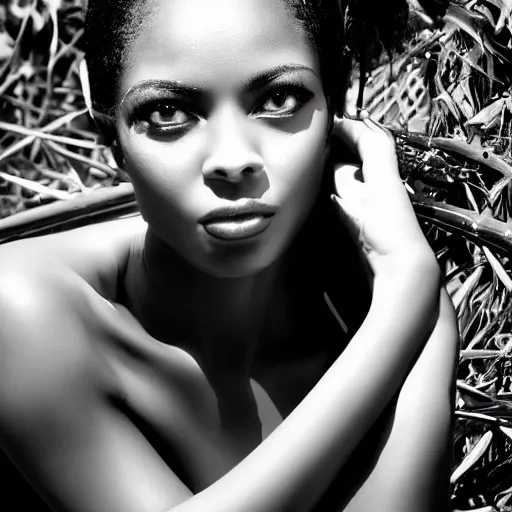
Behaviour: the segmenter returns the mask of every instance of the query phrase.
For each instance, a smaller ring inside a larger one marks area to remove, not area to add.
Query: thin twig
[[[98,169],[104,172],[111,177],[117,177],[117,172],[109,166],[91,158],[87,157],[66,149],[54,142],[50,141],[45,141],[45,144],[50,148],[59,154],[72,160],[86,164],[90,167]]]

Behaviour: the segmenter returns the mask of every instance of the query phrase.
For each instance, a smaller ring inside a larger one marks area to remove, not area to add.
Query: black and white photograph
[[[512,512],[512,0],[0,0],[0,512]]]

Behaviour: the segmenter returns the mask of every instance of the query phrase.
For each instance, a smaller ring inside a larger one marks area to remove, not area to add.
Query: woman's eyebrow
[[[242,87],[243,89],[251,91],[256,90],[260,88],[279,76],[285,74],[300,71],[306,71],[312,73],[320,80],[318,74],[310,66],[295,64],[288,64],[284,65],[281,65],[257,74],[245,82]]]
[[[150,80],[142,80],[131,87],[126,93],[121,102],[121,105],[131,96],[135,94],[143,94],[148,91],[158,89],[178,93],[191,99],[197,99],[206,92],[198,87],[192,86],[183,82],[169,79]],[[305,65],[291,64],[278,66],[257,74],[245,81],[242,85],[241,89],[251,91],[257,90],[275,78],[284,74],[300,71],[306,71],[312,73],[319,79],[317,73],[310,67]]]
[[[133,85],[125,94],[120,104],[121,105],[131,96],[135,94],[143,94],[148,91],[153,90],[163,90],[178,93],[183,96],[190,97],[191,99],[199,97],[202,93],[200,88],[191,86],[179,81],[164,79],[153,79],[149,80],[143,80]]]

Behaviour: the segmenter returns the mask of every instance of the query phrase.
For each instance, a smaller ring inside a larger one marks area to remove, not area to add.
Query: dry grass
[[[506,0],[476,0],[451,3],[443,26],[434,26],[421,14],[417,19],[418,29],[401,54],[372,71],[366,89],[365,106],[373,118],[392,128],[397,136],[402,177],[413,196],[416,211],[446,273],[446,284],[456,305],[462,341],[457,386],[452,505],[455,510],[512,511],[512,304],[510,297],[512,282],[509,254],[512,247],[511,198],[512,178],[512,100],[510,96],[512,65],[512,5]],[[43,233],[51,226],[71,227],[72,219],[97,216],[102,212],[117,212],[135,208],[131,187],[112,187],[125,180],[123,172],[117,168],[109,150],[103,144],[86,112],[80,79],[82,0],[42,1],[15,0],[0,6],[0,220],[0,242],[30,233]],[[79,214],[71,212],[69,202],[80,202]],[[34,208],[52,202],[52,207]]]
[[[116,185],[122,178],[107,147],[102,145],[93,123],[87,114],[80,79],[80,64],[83,59],[80,43],[83,21],[82,0],[36,2],[19,0],[0,7],[0,107],[1,111],[0,132],[0,218],[55,200],[67,200],[77,193],[88,193],[98,188]]]

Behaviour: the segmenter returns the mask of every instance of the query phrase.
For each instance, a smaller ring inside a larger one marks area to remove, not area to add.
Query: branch
[[[395,135],[403,139],[405,144],[422,150],[439,149],[457,157],[462,156],[482,165],[486,166],[499,172],[504,176],[508,178],[512,178],[512,167],[501,158],[493,153],[491,149],[482,148],[478,149],[466,142],[448,138],[438,137],[430,138],[423,135],[404,132],[396,130],[392,130]]]
[[[116,218],[139,211],[136,203],[132,185],[128,183],[124,183],[115,187],[103,188],[90,193],[82,193],[66,201],[59,201],[32,209],[24,211],[0,220],[0,244],[31,236],[38,236],[64,230],[75,228],[83,225]]]
[[[412,202],[418,217],[452,233],[457,233],[479,246],[485,245],[494,247],[498,252],[511,254],[512,250],[512,223],[507,223],[499,221],[493,218],[472,212],[468,210],[443,203],[438,202],[425,198],[419,199],[413,197]]]

